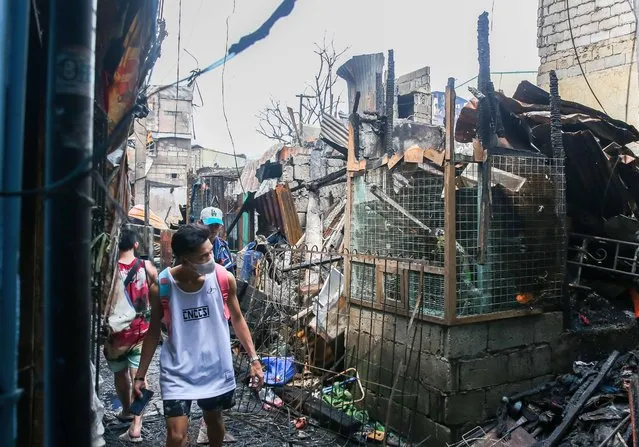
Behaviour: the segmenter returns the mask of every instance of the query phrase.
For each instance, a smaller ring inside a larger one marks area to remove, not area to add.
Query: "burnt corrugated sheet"
[[[303,233],[295,207],[292,195],[288,187],[284,185],[277,185],[276,188],[256,198],[256,205],[258,210],[265,218],[265,219],[279,230],[290,244],[296,244],[300,239]]]
[[[321,126],[320,138],[326,141],[342,148],[346,150],[348,146],[348,136],[349,136],[347,127],[340,121],[330,115],[324,115],[322,119]]]
[[[358,90],[361,94],[359,108],[360,111],[375,111],[377,107],[377,76],[383,72],[385,59],[383,53],[372,54],[355,56],[338,68],[337,75],[346,81],[348,86],[349,106],[349,110],[353,110],[353,106],[356,93]]]

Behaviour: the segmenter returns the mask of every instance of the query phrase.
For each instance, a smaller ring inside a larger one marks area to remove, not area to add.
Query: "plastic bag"
[[[284,385],[292,380],[297,372],[296,369],[294,359],[293,357],[267,357],[262,358],[262,362],[265,367],[264,381],[267,385],[274,386],[280,386]]]

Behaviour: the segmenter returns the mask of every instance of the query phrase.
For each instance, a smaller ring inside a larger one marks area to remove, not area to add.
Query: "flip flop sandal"
[[[135,438],[130,436],[129,430],[127,430],[121,435],[119,437],[120,440],[133,443],[139,443],[143,442],[143,440],[142,436],[136,437]]]
[[[200,445],[203,444],[208,444],[209,442],[208,436],[206,432],[206,428],[201,427],[199,431],[197,439],[196,444]],[[223,442],[226,443],[233,443],[237,441],[235,437],[229,433],[227,431],[224,436],[224,438]]]

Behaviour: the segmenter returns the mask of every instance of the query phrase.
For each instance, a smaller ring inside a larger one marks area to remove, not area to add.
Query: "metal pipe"
[[[19,276],[20,254],[20,228],[22,200],[20,196],[2,198],[1,203],[2,226],[0,233],[2,237],[0,269],[2,276],[0,284],[0,315],[2,332],[0,338],[0,425],[0,446],[15,446],[17,439],[17,402],[21,392],[17,387],[18,344],[19,340],[20,282]],[[7,88],[6,110],[11,112],[5,114],[5,107],[0,103],[1,113],[5,115],[0,122],[6,122],[6,132],[2,133],[4,143],[3,160],[0,165],[2,169],[2,190],[7,191],[17,191],[22,189],[23,157],[24,149],[24,127],[28,48],[29,36],[29,18],[31,2],[11,2],[8,17],[5,3],[0,6],[0,29],[5,30],[9,29],[9,49],[6,60],[9,67],[8,80],[12,88]],[[4,20],[9,17],[10,27]],[[0,77],[0,85],[5,85]]]
[[[90,405],[92,392],[90,368],[91,272],[90,251],[91,219],[91,181],[86,175],[63,192],[45,197],[44,203],[45,233],[44,274],[44,314],[45,336],[44,389],[45,400],[44,423],[44,446],[90,445],[92,416]],[[51,0],[50,6],[45,145],[45,184],[50,184],[66,176],[80,164],[92,159],[95,71],[95,57],[96,1],[68,0]]]

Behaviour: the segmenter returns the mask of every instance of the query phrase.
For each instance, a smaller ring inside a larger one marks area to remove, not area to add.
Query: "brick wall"
[[[583,103],[596,108],[600,107],[586,84],[577,61],[576,52],[593,90],[609,114],[616,118],[625,119],[635,124],[639,121],[636,113],[638,104],[636,65],[634,59],[635,16],[628,0],[569,0],[570,20],[574,42],[574,47],[571,37],[565,0],[540,0],[538,12],[538,45],[540,60],[538,83],[542,88],[548,89],[548,73],[555,69],[560,82],[559,87],[562,98]],[[629,114],[626,118],[626,107],[627,97]]]

